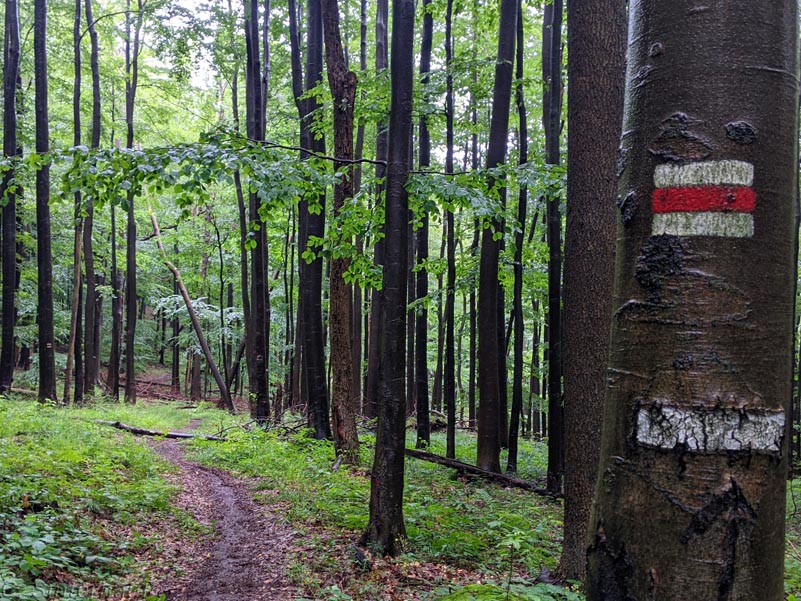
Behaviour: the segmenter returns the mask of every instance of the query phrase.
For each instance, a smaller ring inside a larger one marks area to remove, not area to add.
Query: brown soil
[[[181,489],[175,505],[194,516],[199,523],[215,528],[215,536],[210,540],[202,535],[187,547],[182,547],[179,562],[184,571],[156,587],[156,594],[164,594],[167,600],[186,601],[280,601],[297,599],[301,594],[291,585],[285,571],[287,554],[291,549],[295,533],[266,507],[258,505],[252,500],[247,484],[225,472],[206,467],[186,460],[179,442],[172,440],[162,440],[154,445],[158,453],[180,469],[175,478]]]

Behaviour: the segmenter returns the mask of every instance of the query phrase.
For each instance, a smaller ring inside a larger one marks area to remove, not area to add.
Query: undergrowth
[[[115,598],[139,590],[137,598],[146,599],[146,575],[141,573],[139,583],[132,556],[138,547],[154,544],[144,532],[148,524],[174,514],[171,504],[173,490],[161,476],[169,468],[151,450],[129,436],[84,418],[109,414],[108,409],[67,410],[26,400],[12,400],[0,397],[0,599],[41,599],[75,600]],[[155,423],[141,407],[137,407],[136,420]]]

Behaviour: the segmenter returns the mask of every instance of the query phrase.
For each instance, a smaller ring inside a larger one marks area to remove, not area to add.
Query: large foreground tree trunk
[[[589,2],[568,2],[568,80],[568,197],[566,217],[563,332],[564,340],[564,367],[565,499],[563,551],[560,566],[562,577],[581,580],[585,573],[586,533],[597,469],[600,440],[598,417],[603,411],[611,318],[612,281],[614,270],[614,205],[608,200],[615,197],[618,148],[622,118],[626,24],[625,0],[593,0]]]
[[[632,1],[628,66],[615,287],[610,366],[599,478],[591,523],[592,545],[589,551],[588,600],[641,599],[714,601],[783,599],[784,530],[792,334],[798,106],[798,3],[744,0],[709,5],[698,11],[691,2]]]
[[[362,542],[376,546],[383,554],[397,555],[403,551],[406,538],[402,509],[404,480],[405,416],[405,355],[408,231],[408,198],[405,188],[409,170],[409,150],[412,117],[414,0],[393,0],[392,58],[391,65],[392,87],[387,175],[385,258],[383,280],[384,303],[380,358],[378,367],[379,417],[371,484],[369,520]]]

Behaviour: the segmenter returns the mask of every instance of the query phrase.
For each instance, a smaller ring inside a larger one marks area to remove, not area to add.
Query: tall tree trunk
[[[2,210],[2,309],[0,313],[2,324],[2,332],[0,340],[0,392],[8,392],[12,387],[15,357],[15,333],[16,311],[15,304],[17,281],[17,216],[16,212],[17,194],[9,189],[15,176],[15,171],[11,169],[5,173],[2,182],[2,196],[7,201]],[[17,108],[16,101],[20,56],[19,10],[17,0],[5,0],[5,21],[3,87],[4,92],[3,153],[5,158],[16,157],[18,153],[17,134]]]
[[[453,210],[446,208],[445,213],[447,234],[446,243],[447,249],[446,253],[447,265],[445,309],[444,319],[445,335],[444,380],[443,385],[446,416],[446,457],[455,459],[456,392],[455,381],[455,343],[454,339],[455,299],[455,269],[456,265],[455,254],[455,227]],[[448,0],[446,7],[446,100],[446,153],[445,170],[448,175],[454,172],[454,109],[453,86],[453,48],[452,25],[453,0]]]
[[[564,451],[562,390],[561,315],[561,220],[558,195],[555,190],[550,193],[547,203],[548,242],[549,248],[548,275],[548,407],[549,425],[547,487],[550,492],[561,492],[564,469]],[[562,0],[554,0],[552,4],[545,7],[543,45],[549,48],[547,83],[548,87],[544,104],[548,110],[543,112],[543,120],[547,119],[546,134],[546,163],[556,166],[560,161],[561,105],[561,42]]]
[[[408,200],[405,188],[409,170],[409,146],[412,123],[413,78],[414,0],[394,0],[393,17],[391,79],[392,83],[388,156],[385,237],[386,252],[383,279],[384,304],[379,371],[380,409],[373,467],[371,473],[371,488],[369,520],[362,542],[373,545],[384,554],[397,555],[404,549],[406,538],[402,509],[404,479],[405,441],[405,367],[403,359],[405,346],[407,240]]]
[[[329,417],[329,403],[325,363],[325,349],[322,314],[322,282],[323,258],[318,252],[316,258],[303,267],[303,280],[299,282],[300,292],[303,299],[302,318],[303,349],[302,354],[308,397],[311,424],[318,439],[331,438],[332,434]],[[307,24],[306,92],[320,84],[323,70],[323,41],[321,0],[309,0]],[[306,199],[306,206],[300,211],[306,213],[306,231],[303,250],[311,237],[323,239],[325,231],[325,193],[317,197]],[[303,117],[307,133],[307,148],[317,154],[325,154],[325,138],[311,134],[311,123],[320,104],[315,96],[306,101]],[[320,211],[309,211],[309,204],[318,206]]]
[[[111,275],[112,297],[111,301],[112,327],[108,368],[107,375],[107,385],[109,393],[115,401],[119,401],[119,376],[123,309],[122,298],[124,283],[123,275],[119,273],[117,258],[117,240],[116,205],[112,200],[110,204],[111,238]]]
[[[39,401],[57,400],[54,334],[51,228],[49,203],[50,199],[50,166],[48,157],[36,172],[36,202],[38,289],[37,312],[39,367]],[[46,46],[47,32],[47,0],[34,0],[34,66],[35,88],[35,147],[38,154],[43,155],[49,152],[48,95],[47,76],[48,67]]]
[[[626,9],[625,0],[597,0],[568,6],[568,143],[568,196],[566,220],[564,287],[564,374],[565,498],[563,551],[560,563],[561,575],[572,580],[585,577],[587,528],[597,471],[600,436],[598,417],[603,411],[611,320],[615,219],[613,206],[607,201],[616,195],[617,148],[621,134],[625,53]],[[604,119],[598,120],[597,107],[607,107]]]
[[[704,11],[688,12],[685,4],[642,0],[631,3],[620,203],[609,377],[599,473],[591,524],[587,590],[589,601],[614,598],[715,601],[743,599],[778,601],[784,598],[783,568],[787,464],[787,429],[793,309],[795,202],[798,179],[798,2],[741,1],[708,5]]]
[[[416,345],[415,388],[417,431],[416,448],[427,448],[430,444],[430,429],[428,375],[428,311],[424,301],[428,295],[428,272],[426,266],[428,260],[429,226],[429,217],[427,212],[422,215],[422,222],[416,234],[417,273],[416,282],[416,292],[419,303],[416,312],[416,326],[415,339]],[[430,80],[430,65],[433,40],[433,16],[430,9],[432,0],[423,0],[423,32],[422,36],[420,66],[421,82],[425,93]],[[419,169],[425,172],[430,166],[431,143],[427,114],[422,114],[419,123]],[[427,96],[424,103],[428,103]]]
[[[250,280],[251,320],[249,327],[252,332],[251,359],[248,364],[252,366],[251,375],[252,379],[249,383],[251,415],[261,424],[269,418],[269,380],[268,376],[269,362],[268,329],[269,331],[267,268],[267,223],[262,221],[259,212],[260,201],[254,192],[249,192],[249,211],[250,229],[257,244],[252,248],[250,258],[251,276]],[[246,78],[247,134],[249,139],[259,141],[264,139],[263,102],[263,74],[261,69],[260,48],[260,36],[258,6],[257,2],[246,2],[245,30],[247,59],[246,68]]]
[[[356,402],[352,389],[353,379],[352,331],[351,327],[352,309],[351,289],[344,277],[350,263],[349,258],[333,256],[331,260],[329,317],[330,323],[330,360],[332,373],[331,402],[334,443],[338,454],[344,455],[346,461],[353,463],[358,461],[358,439],[355,420]],[[346,201],[353,198],[353,141],[354,109],[357,80],[355,73],[347,68],[340,32],[338,0],[322,0],[322,11],[328,81],[334,100],[334,142],[335,170],[343,171],[342,177],[334,189],[334,219],[342,214]],[[348,244],[353,241],[340,239],[339,244]]]
[[[85,393],[92,397],[98,379],[99,367],[99,355],[100,321],[99,314],[102,300],[96,289],[96,277],[94,267],[93,235],[94,213],[93,197],[88,194],[85,199],[85,214],[83,237],[83,244],[86,287],[85,302],[84,369]],[[90,148],[95,149],[99,148],[101,132],[101,96],[99,72],[99,44],[93,16],[91,0],[85,0],[85,14],[90,41],[90,63],[92,79],[92,115]]]
[[[382,317],[384,290],[373,289],[371,293],[370,316],[368,332],[368,356],[364,407],[363,411],[366,417],[373,418],[379,416],[378,381],[379,375],[381,328],[384,321]],[[375,35],[375,66],[378,76],[386,76],[389,63],[388,55],[388,27],[389,5],[388,0],[376,0]],[[375,154],[377,163],[375,171],[376,179],[380,181],[386,176],[386,167],[379,162],[387,160],[388,142],[388,127],[385,119],[377,123],[376,148]],[[386,240],[380,238],[374,245],[374,263],[383,268]],[[380,204],[385,185],[380,183],[376,185],[375,202]]]
[[[493,238],[496,232],[502,233],[500,218],[495,217],[490,227],[483,229],[481,247],[478,308],[478,378],[479,390],[477,466],[488,471],[500,472],[500,386],[499,382],[500,366],[498,354],[498,323],[499,285],[498,274],[500,243]],[[487,167],[491,169],[504,163],[506,156],[515,42],[515,37],[504,33],[515,30],[517,17],[517,0],[502,0],[500,17],[498,50],[493,93],[493,106],[487,155]],[[487,188],[494,189],[497,182],[491,177]],[[500,197],[504,196],[505,190],[502,184],[497,191]]]
[[[130,188],[127,195],[126,267],[125,312],[126,321],[125,338],[125,371],[126,375],[125,394],[125,402],[133,405],[136,401],[135,348],[135,334],[137,322],[137,283],[136,260],[136,242],[137,230],[134,210],[135,198],[135,190]],[[137,12],[133,35],[133,47],[131,47],[130,14],[126,14],[126,130],[126,148],[132,149],[134,142],[134,110],[138,81],[140,40],[143,18],[142,10],[143,6],[142,0],[137,0]],[[130,10],[130,0],[127,1]]]
[[[523,408],[524,332],[524,317],[522,303],[523,273],[523,252],[528,196],[528,189],[521,185],[518,196],[517,223],[515,234],[513,307],[514,337],[513,379],[512,402],[508,439],[507,472],[517,472],[518,439],[520,427],[520,419]],[[516,53],[516,102],[518,111],[519,165],[528,163],[528,141],[527,116],[523,86],[524,68],[524,18],[522,10],[522,1],[518,0],[517,40]]]
[[[73,252],[73,290],[71,306],[70,327],[67,354],[63,400],[65,405],[70,403],[70,399],[73,371],[76,355],[80,356],[82,350],[79,343],[80,337],[78,325],[81,308],[80,304],[82,284],[81,277],[81,264],[83,229],[82,200],[81,191],[74,194],[74,220],[75,226]],[[74,69],[73,104],[73,147],[81,145],[81,113],[80,109],[81,89],[81,26],[82,0],[75,0],[75,9],[73,35]],[[82,399],[76,394],[74,398],[76,403],[80,403]]]

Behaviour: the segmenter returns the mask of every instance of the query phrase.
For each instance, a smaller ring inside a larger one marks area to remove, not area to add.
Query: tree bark
[[[553,492],[561,491],[564,472],[564,451],[562,390],[561,287],[561,220],[558,195],[554,189],[547,199],[547,237],[549,248],[548,273],[548,352],[548,417],[549,423],[547,488]],[[543,118],[546,122],[546,163],[557,166],[560,162],[561,108],[561,69],[562,61],[561,44],[562,0],[555,0],[545,10],[543,45],[549,47],[547,85],[547,113],[543,110]]]
[[[520,419],[523,408],[524,330],[524,317],[522,305],[523,271],[523,252],[528,196],[528,189],[521,185],[518,196],[517,219],[517,228],[515,232],[513,310],[514,345],[513,356],[513,379],[512,402],[508,439],[507,472],[517,472],[518,441],[520,426]],[[519,165],[528,163],[528,142],[527,115],[523,88],[524,66],[524,23],[521,0],[518,0],[518,7],[516,59],[516,99],[519,127],[518,133],[519,141]]]
[[[416,310],[415,355],[416,360],[415,373],[415,388],[417,433],[416,445],[417,449],[430,447],[430,430],[428,374],[428,310],[425,303],[428,293],[428,272],[426,266],[429,254],[429,217],[427,212],[422,215],[422,222],[416,233],[417,274],[416,281],[416,296],[419,302]],[[423,28],[420,63],[421,84],[425,90],[430,80],[430,65],[433,40],[433,16],[431,12],[431,0],[424,0],[422,5],[423,9]],[[430,168],[431,141],[428,125],[428,117],[424,112],[419,121],[419,170],[424,171]]]
[[[17,282],[17,216],[16,211],[17,197],[16,191],[9,190],[15,175],[15,170],[11,169],[3,176],[1,192],[6,204],[2,207],[2,310],[0,316],[2,323],[2,332],[0,340],[0,392],[11,391],[15,362],[15,326],[17,313],[15,305]],[[19,10],[17,0],[5,0],[5,21],[3,87],[4,92],[3,147],[4,158],[18,157],[17,128],[17,82],[19,73],[20,51]]]
[[[498,319],[499,289],[498,272],[500,243],[494,237],[495,233],[503,234],[500,219],[495,217],[490,227],[484,229],[482,235],[479,280],[478,317],[478,378],[479,390],[477,466],[488,471],[500,472],[500,397],[498,343]],[[504,32],[515,31],[517,16],[517,0],[502,0],[499,30],[499,38],[489,142],[487,154],[487,167],[491,169],[504,163],[506,156],[515,42],[515,37]],[[492,190],[497,183],[491,177],[487,187]],[[500,186],[497,192],[502,198],[506,190]]]
[[[792,326],[793,312],[795,202],[798,179],[798,2],[737,1],[689,12],[686,4],[641,0],[631,3],[625,117],[623,129],[611,350],[600,466],[590,527],[587,600],[635,598],[641,599],[717,601],[737,599],[783,600],[783,571]]]
[[[406,273],[408,245],[408,200],[405,188],[409,170],[409,145],[412,122],[413,80],[414,0],[394,0],[393,5],[393,18],[391,79],[392,83],[387,176],[385,258],[383,281],[384,304],[379,372],[380,409],[373,467],[371,473],[371,488],[369,520],[362,542],[376,546],[381,553],[395,556],[402,552],[407,541],[402,509],[404,476],[405,418],[405,367],[404,363],[406,304]]]
[[[614,207],[607,201],[616,195],[617,150],[622,122],[626,18],[625,0],[597,0],[583,3],[568,2],[568,26],[568,178],[565,247],[563,334],[564,338],[564,377],[565,497],[563,553],[560,562],[560,576],[583,581],[586,568],[586,535],[597,471],[600,436],[598,418],[603,412],[609,344],[614,268]],[[606,107],[602,116],[598,107]]]
[[[86,288],[85,301],[84,370],[85,394],[93,397],[98,378],[99,368],[100,313],[102,300],[96,289],[97,282],[94,267],[93,230],[94,220],[94,207],[92,195],[85,195],[85,214],[83,236],[83,247]],[[99,67],[99,42],[94,23],[91,0],[85,0],[85,14],[90,41],[90,63],[92,79],[92,115],[90,148],[95,149],[99,148],[101,132],[101,97]]]
[[[36,172],[37,267],[38,277],[37,322],[38,326],[39,378],[39,401],[57,400],[54,336],[51,227],[49,203],[50,199],[50,165],[48,156]],[[48,67],[46,46],[47,30],[47,0],[34,0],[34,67],[35,89],[35,149],[40,156],[49,153],[48,91],[47,80]]]
[[[338,455],[343,454],[346,462],[358,463],[358,438],[355,419],[356,401],[352,390],[353,378],[352,331],[351,327],[352,307],[351,289],[344,277],[350,263],[350,258],[333,256],[330,263],[330,301],[329,305],[330,357],[332,374],[331,397],[332,421],[335,447]],[[338,160],[333,161],[335,169],[343,174],[334,189],[334,219],[342,214],[346,201],[353,198],[353,170],[351,161],[353,157],[353,137],[355,97],[357,81],[356,74],[347,68],[340,31],[338,1],[334,0],[323,0],[322,5],[323,26],[328,80],[334,102],[334,155]],[[352,240],[339,239],[339,244],[350,244]]]

